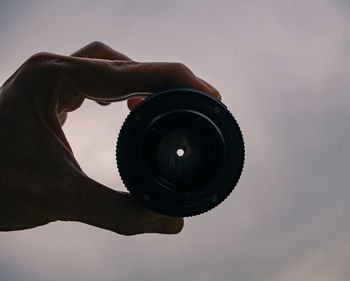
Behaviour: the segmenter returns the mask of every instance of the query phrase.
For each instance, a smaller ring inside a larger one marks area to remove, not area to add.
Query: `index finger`
[[[197,89],[208,93],[217,98],[221,98],[217,90],[209,86],[194,75],[191,70],[182,64],[178,63],[155,63],[151,62],[143,63],[133,61],[113,60],[98,59],[71,57],[52,55],[51,66],[59,68],[57,72],[69,79],[71,86],[74,90],[88,98],[95,100],[114,101],[124,100],[136,96],[147,96],[153,93],[171,88],[182,87]]]
[[[121,60],[132,61],[132,59],[125,55],[113,49],[107,45],[103,43],[98,41],[95,41],[85,46],[72,54],[71,56],[77,57],[94,58],[100,59],[117,60]],[[109,105],[110,103],[111,102],[95,101],[101,105]]]

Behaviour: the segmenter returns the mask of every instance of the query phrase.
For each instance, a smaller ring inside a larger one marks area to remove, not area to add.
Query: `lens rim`
[[[141,200],[153,210],[171,216],[193,216],[207,211],[219,205],[231,192],[235,187],[240,177],[244,162],[244,145],[242,133],[235,119],[224,104],[208,94],[197,90],[185,88],[178,88],[161,92],[148,97],[139,104],[127,117],[119,133],[116,152],[117,164],[120,175],[125,185],[132,195]],[[147,175],[147,169],[144,169],[144,140],[146,132],[157,117],[178,110],[194,112],[204,117],[210,123],[214,124],[223,139],[222,158],[215,180],[211,180],[205,188],[188,191],[171,190],[164,188]]]

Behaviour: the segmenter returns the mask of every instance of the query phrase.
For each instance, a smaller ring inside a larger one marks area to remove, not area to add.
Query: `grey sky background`
[[[198,75],[216,86],[222,95],[223,101],[237,118],[245,138],[247,153],[245,169],[236,190],[218,207],[204,215],[186,219],[183,232],[175,236],[163,236],[154,234],[126,237],[78,223],[53,223],[43,227],[19,232],[0,233],[0,281],[113,280],[173,281],[177,280],[200,281],[225,280],[254,281],[294,281],[299,280],[342,281],[350,278],[350,191],[349,186],[350,142],[350,31],[350,6],[348,1],[297,0],[205,1],[0,1],[0,81],[1,85],[30,55],[40,51],[45,51],[67,55],[94,40],[99,40],[139,61],[178,61],[186,64]],[[79,110],[70,114],[64,129],[80,165],[91,177],[112,188],[124,189],[116,168],[114,156],[115,144],[120,127],[128,113],[125,101],[103,108],[87,100]]]

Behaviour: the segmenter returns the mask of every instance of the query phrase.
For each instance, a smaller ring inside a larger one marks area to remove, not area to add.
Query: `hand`
[[[61,128],[67,113],[80,107],[85,98],[92,99],[102,104],[117,101],[128,100],[128,105],[131,110],[142,98],[139,93],[151,93],[175,87],[188,87],[203,90],[220,99],[219,93],[210,85],[197,77],[184,65],[177,63],[142,63],[133,61],[124,55],[99,42],[93,42],[70,56],[64,56],[46,53],[39,53],[28,59],[5,83],[0,89],[0,230],[7,231],[31,228],[56,221],[78,221],[125,235],[130,235],[151,232],[155,233],[174,234],[180,232],[183,227],[183,219],[164,216],[147,208],[127,193],[113,190],[89,178],[81,169]]]

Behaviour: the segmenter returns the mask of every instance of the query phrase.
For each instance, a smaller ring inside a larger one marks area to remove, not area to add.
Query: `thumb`
[[[184,223],[183,218],[170,217],[159,214],[149,209],[128,193],[116,191],[100,184],[84,175],[80,175],[76,187],[78,190],[72,203],[68,208],[69,211],[58,219],[69,221],[77,221],[124,235],[132,235],[144,233],[150,233],[173,234],[179,233],[182,229]]]

